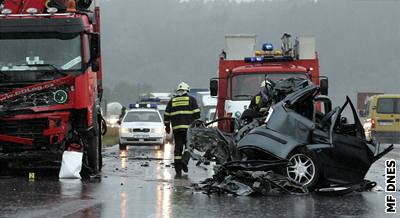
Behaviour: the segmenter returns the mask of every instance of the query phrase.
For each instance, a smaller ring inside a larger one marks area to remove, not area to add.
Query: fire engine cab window
[[[53,38],[28,38],[6,39],[0,39],[0,47],[2,52],[0,52],[0,70],[5,71],[13,71],[34,70],[26,65],[50,64],[56,67],[60,70],[78,70],[82,68],[82,56],[81,39],[79,35],[72,38],[63,39]]]
[[[161,122],[160,116],[155,112],[137,111],[133,111],[135,112],[128,112],[123,122]]]
[[[266,76],[267,75],[267,78],[275,82],[281,79],[285,79],[287,78],[294,77],[307,78],[306,74],[298,73],[268,73],[270,74],[252,74],[236,75],[232,77],[231,84],[231,100],[249,100],[253,96],[260,91],[260,85],[263,80],[265,80]]]

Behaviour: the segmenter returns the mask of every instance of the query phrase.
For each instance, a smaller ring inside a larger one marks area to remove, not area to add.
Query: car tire
[[[318,185],[321,172],[321,166],[315,153],[303,147],[296,149],[289,154],[287,159],[291,165],[286,168],[286,176],[290,179],[302,185],[311,191],[315,189]]]

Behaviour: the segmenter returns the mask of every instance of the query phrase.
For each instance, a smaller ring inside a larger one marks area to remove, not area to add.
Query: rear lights
[[[375,119],[371,119],[371,128],[375,128],[376,127],[376,123]]]

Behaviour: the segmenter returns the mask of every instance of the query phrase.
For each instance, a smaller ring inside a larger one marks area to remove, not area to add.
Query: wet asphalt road
[[[29,181],[28,174],[9,178],[0,178],[0,217],[145,217],[398,217],[400,216],[389,216],[384,213],[384,204],[385,192],[371,192],[355,193],[344,196],[324,196],[313,194],[303,196],[283,195],[274,195],[266,197],[237,197],[224,195],[218,196],[208,196],[204,194],[195,192],[187,188],[193,182],[198,182],[212,175],[212,169],[205,170],[197,167],[192,163],[189,167],[190,172],[186,178],[180,179],[174,179],[174,170],[171,166],[172,146],[167,144],[164,152],[154,147],[130,147],[125,151],[119,151],[117,146],[104,149],[104,165],[100,180],[96,181],[64,180],[60,181],[51,177],[43,177],[38,173],[37,179]],[[397,180],[399,181],[399,169],[400,145],[396,149],[378,162],[374,164],[368,174],[366,179],[377,181],[379,186],[384,187],[384,159],[395,158],[397,162]],[[396,191],[395,197],[400,201],[400,192]],[[400,214],[400,203],[397,209]]]

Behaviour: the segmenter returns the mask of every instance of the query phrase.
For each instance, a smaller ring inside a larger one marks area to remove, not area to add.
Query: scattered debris
[[[194,189],[201,191],[209,195],[212,194],[232,194],[238,196],[246,196],[254,194],[267,195],[271,193],[303,194],[308,193],[308,190],[301,185],[281,175],[275,173],[270,169],[276,168],[277,165],[283,165],[288,163],[283,162],[269,163],[264,163],[261,171],[251,171],[257,168],[253,168],[252,163],[240,162],[229,162],[221,166],[217,167],[216,171],[213,177],[205,180],[199,184],[193,184]],[[266,170],[268,168],[271,170]]]
[[[156,160],[160,160],[158,161],[164,160],[163,158],[149,157],[128,157],[128,160],[145,160],[149,161]]]
[[[145,163],[141,163],[141,167],[148,167],[149,166],[149,162],[143,162]]]
[[[89,177],[89,181],[93,182],[96,181],[100,181],[101,179],[101,175],[97,174],[95,175],[90,175]]]

